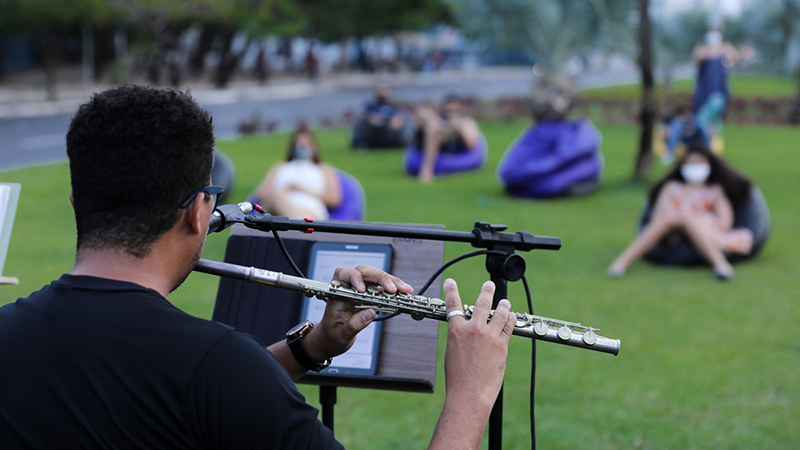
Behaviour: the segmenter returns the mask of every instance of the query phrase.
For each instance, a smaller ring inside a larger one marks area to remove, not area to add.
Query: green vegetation
[[[348,148],[346,130],[318,131],[324,159],[359,178],[367,194],[369,221],[443,224],[450,230],[469,231],[476,219],[508,225],[509,230],[561,237],[564,247],[558,252],[538,251],[524,254],[536,314],[600,327],[604,336],[622,339],[621,351],[618,357],[544,342],[538,344],[536,384],[536,428],[540,449],[596,448],[601,449],[771,449],[795,447],[800,430],[800,395],[797,372],[800,361],[800,305],[797,301],[800,245],[800,222],[797,199],[796,129],[785,127],[727,127],[725,157],[756,179],[770,205],[774,229],[770,241],[758,258],[736,265],[736,277],[728,284],[713,279],[710,269],[661,267],[642,262],[633,265],[624,279],[606,279],[605,268],[632,238],[647,186],[628,182],[638,134],[634,125],[601,126],[606,164],[602,188],[591,196],[547,201],[515,200],[504,195],[493,173],[504,150],[526,123],[483,124],[491,151],[489,164],[479,172],[438,179],[431,185],[422,186],[402,172],[400,151],[355,153]],[[4,275],[20,277],[20,286],[2,286],[2,304],[39,288],[70,268],[74,252],[74,225],[67,196],[69,185],[66,163],[0,173],[0,180],[24,184]],[[444,391],[442,355],[445,329],[442,324],[436,394],[430,395],[340,388],[336,413],[336,435],[351,449],[424,449],[441,407]],[[528,409],[531,340],[513,337],[505,387],[504,442],[507,449],[529,446]],[[236,163],[237,177],[229,202],[244,200],[270,165],[284,157],[286,135],[274,135],[219,142],[218,147]],[[212,313],[218,278],[194,273],[170,299],[181,308],[208,319]],[[474,300],[485,276],[482,260],[472,259],[455,265],[444,274],[459,281],[464,301]],[[221,260],[226,240],[225,233],[210,236],[204,257]],[[508,289],[515,311],[526,309],[521,283],[512,283]],[[472,250],[467,244],[446,244],[446,260]],[[316,387],[301,387],[312,404],[318,400]]]
[[[797,86],[795,81],[788,77],[777,75],[760,75],[738,74],[730,78],[729,87],[732,96],[747,99],[761,98],[766,99],[791,97],[797,94]],[[641,88],[640,84],[628,84],[617,86],[587,89],[580,91],[579,100],[606,100],[611,99],[640,100]],[[687,96],[692,94],[694,87],[694,79],[682,79],[674,82],[672,86],[673,95],[679,96],[683,95]],[[657,95],[659,99],[664,99],[664,85],[657,85]]]

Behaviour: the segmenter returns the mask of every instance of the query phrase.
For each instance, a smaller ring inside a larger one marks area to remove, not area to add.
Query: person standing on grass
[[[214,139],[210,116],[185,93],[152,87],[123,86],[95,94],[75,115],[66,134],[72,189],[69,194],[77,225],[77,251],[74,266],[57,280],[25,298],[0,308],[0,442],[3,449],[103,448],[202,449],[325,449],[342,447],[317,419],[317,410],[306,403],[293,382],[310,369],[319,370],[331,358],[349,349],[359,331],[375,318],[374,310],[355,311],[347,302],[328,301],[322,321],[314,327],[306,325],[291,343],[283,341],[266,347],[250,336],[227,326],[188,315],[171,304],[166,297],[185,280],[200,257],[221,188],[209,185]],[[479,448],[487,419],[502,383],[510,337],[515,322],[507,300],[501,301],[492,319],[488,320],[494,286],[487,281],[477,299],[473,320],[453,316],[449,323],[445,357],[446,398],[429,449]],[[338,268],[333,277],[365,292],[366,284],[380,284],[388,292],[413,292],[405,282],[374,267]],[[448,311],[460,311],[461,303],[454,280],[443,283]]]

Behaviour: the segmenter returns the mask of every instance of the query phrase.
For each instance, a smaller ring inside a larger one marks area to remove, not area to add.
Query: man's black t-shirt
[[[4,449],[29,448],[180,449],[213,448],[316,449],[341,448],[328,429],[317,420],[317,410],[307,404],[282,366],[255,338],[224,325],[193,317],[172,306],[161,294],[135,284],[93,277],[66,275],[27,298],[0,308],[0,446]]]

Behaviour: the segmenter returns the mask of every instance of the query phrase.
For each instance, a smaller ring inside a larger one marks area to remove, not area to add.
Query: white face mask
[[[721,31],[710,31],[706,32],[705,36],[705,40],[706,44],[711,45],[720,45],[723,41],[723,37]]]
[[[309,160],[313,159],[314,153],[313,155],[313,150],[309,147],[305,145],[295,145],[293,153],[293,159],[298,160]]]
[[[680,173],[685,181],[690,184],[703,184],[708,178],[711,171],[710,165],[706,163],[686,163],[681,166]]]

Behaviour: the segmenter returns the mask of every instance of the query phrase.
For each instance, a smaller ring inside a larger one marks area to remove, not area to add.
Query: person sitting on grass
[[[335,168],[320,162],[318,147],[315,137],[305,125],[300,125],[291,137],[286,161],[271,168],[256,191],[256,200],[266,211],[276,215],[297,219],[327,220],[329,216],[328,208],[335,208],[341,203],[342,195]]]
[[[391,86],[385,83],[381,83],[376,86],[374,99],[366,104],[364,113],[353,129],[352,146],[357,149],[398,148],[407,145],[409,134],[405,131],[410,128],[411,120],[403,110],[400,105],[393,97]]]
[[[666,238],[688,237],[696,249],[712,266],[716,277],[723,280],[732,279],[734,272],[724,252],[745,254],[749,252],[753,244],[753,233],[748,229],[733,229],[734,208],[749,198],[752,184],[745,176],[734,170],[701,143],[693,143],[688,146],[686,154],[668,174],[651,188],[648,201],[652,207],[652,218],[640,231],[636,238],[613,263],[607,271],[610,277],[622,277],[629,265],[644,255]]]
[[[417,175],[418,180],[426,184],[434,179],[436,162],[440,153],[463,153],[475,150],[478,146],[481,136],[477,122],[463,112],[463,104],[460,98],[451,94],[445,98],[439,111],[425,105],[418,106],[415,110],[415,118],[418,126],[415,139],[417,148],[423,149],[423,159]]]

